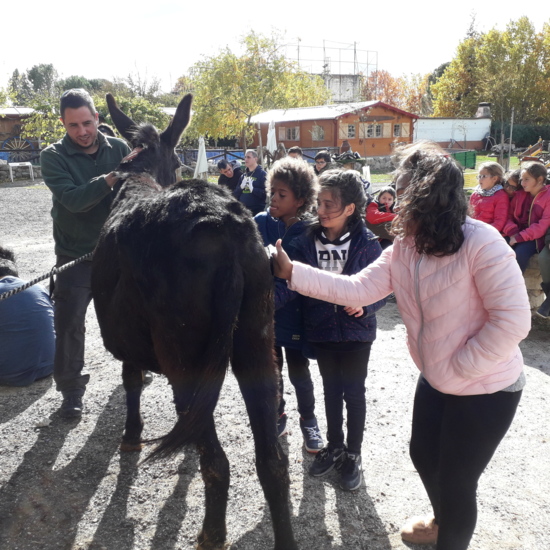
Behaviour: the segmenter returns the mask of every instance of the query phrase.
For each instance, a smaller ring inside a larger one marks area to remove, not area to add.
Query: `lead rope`
[[[91,252],[83,256],[58,268],[54,267],[51,271],[36,278],[18,287],[6,292],[0,294],[0,301],[7,299],[12,296],[24,291],[39,282],[49,277],[50,279],[50,289],[53,289],[53,277],[58,274],[82,262],[92,258],[93,252]]]

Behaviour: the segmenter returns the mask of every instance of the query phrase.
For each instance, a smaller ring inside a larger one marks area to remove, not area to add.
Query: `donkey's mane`
[[[147,147],[151,145],[157,144],[159,141],[159,133],[153,124],[149,123],[141,123],[131,132],[132,136],[132,144],[135,146],[140,146]]]

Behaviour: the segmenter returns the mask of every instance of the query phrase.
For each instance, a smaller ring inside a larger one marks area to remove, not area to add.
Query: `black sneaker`
[[[61,418],[77,418],[81,417],[82,413],[82,398],[79,396],[69,395],[64,397],[62,404],[59,410]]]
[[[318,453],[324,446],[323,438],[322,438],[320,430],[318,426],[317,419],[315,418],[307,420],[300,418],[300,427],[303,435],[305,448],[306,448],[307,452],[314,454]]]
[[[315,477],[324,476],[340,464],[341,460],[345,457],[344,449],[341,448],[335,449],[329,446],[326,446],[317,453],[309,469],[309,474]]]
[[[346,452],[345,456],[339,466],[339,470],[341,477],[340,485],[343,490],[350,491],[356,490],[360,487],[362,482],[361,463],[361,455]]]
[[[279,416],[277,423],[278,433],[278,437],[281,437],[288,434],[288,431],[286,427],[287,423],[287,417],[286,413],[284,413]]]

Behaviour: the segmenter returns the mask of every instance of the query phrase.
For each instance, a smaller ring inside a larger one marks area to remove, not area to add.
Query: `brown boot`
[[[421,517],[418,516],[410,518],[401,530],[401,536],[403,541],[418,544],[434,544],[437,542],[438,530],[438,526],[435,522],[435,518],[432,516]]]

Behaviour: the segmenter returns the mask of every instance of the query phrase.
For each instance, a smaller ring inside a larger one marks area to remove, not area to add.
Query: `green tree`
[[[113,93],[120,109],[136,123],[151,123],[160,129],[164,129],[168,124],[170,117],[163,112],[160,105],[153,103],[146,98],[135,96],[126,96],[122,95],[118,96]],[[96,109],[100,115],[108,124],[113,125],[106,102],[105,94],[93,96]]]
[[[13,97],[11,93],[10,92],[9,88],[3,89],[5,88],[0,88],[0,108],[4,108],[9,106],[13,101]]]
[[[28,106],[34,108],[34,113],[23,122],[21,135],[25,138],[37,139],[41,140],[42,145],[48,145],[62,138],[65,131],[60,121],[59,106],[59,98],[52,95],[44,95],[40,94],[34,96]]]
[[[193,67],[191,73],[194,96],[194,113],[188,136],[205,135],[214,139],[235,136],[243,136],[248,141],[255,131],[250,122],[250,118],[259,113],[270,109],[300,107],[325,104],[330,98],[330,94],[320,77],[313,76],[301,70],[283,55],[279,38],[275,36],[268,37],[251,32],[241,40],[245,52],[239,56],[226,47],[217,56],[204,58]]]
[[[20,74],[18,70],[15,69],[9,81],[8,86],[9,91],[13,98],[15,105],[20,106],[27,106],[34,94],[33,92],[32,85],[29,81],[25,73]]]
[[[57,95],[56,85],[58,80],[58,73],[52,64],[38,64],[40,65],[35,65],[27,71],[27,79],[31,82],[34,92],[38,94],[49,95]]]
[[[493,29],[484,34],[474,33],[459,44],[456,55],[441,77],[431,88],[434,99],[434,115],[453,117],[459,116],[472,117],[476,111],[478,102],[485,101],[492,103],[493,118],[500,121],[509,120],[513,107],[516,122],[528,124],[550,122],[550,107],[548,99],[550,88],[550,26],[547,22],[539,34],[526,16],[518,20],[510,22],[504,31]]]

